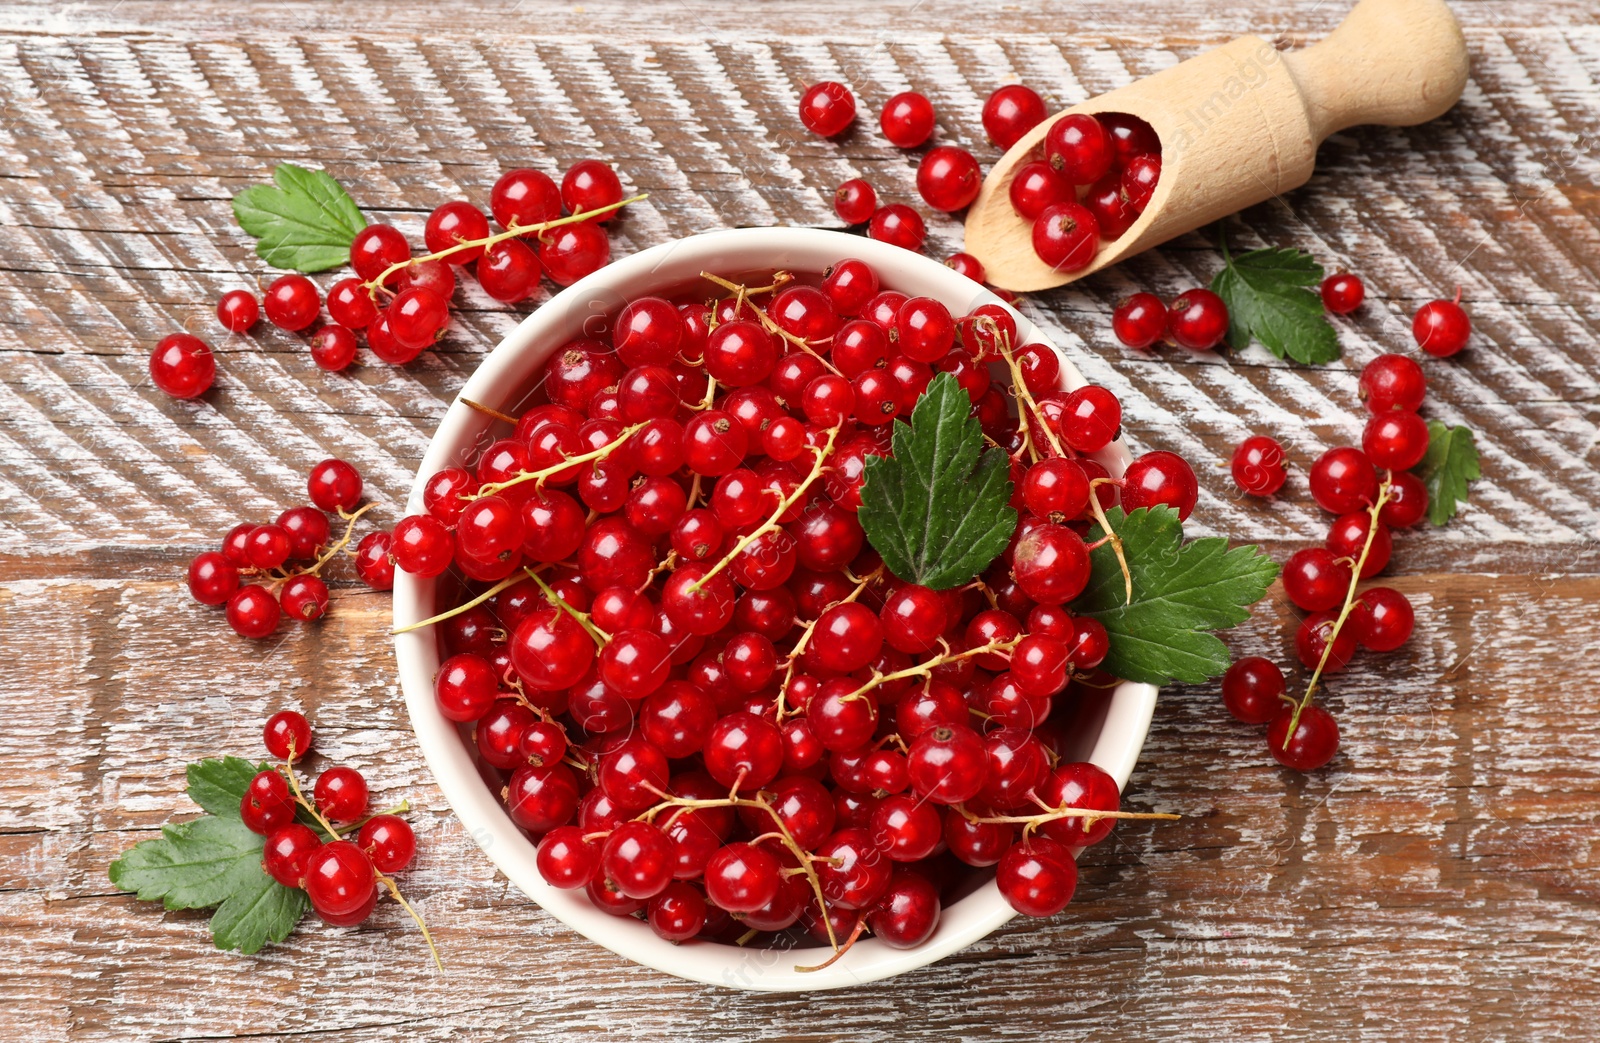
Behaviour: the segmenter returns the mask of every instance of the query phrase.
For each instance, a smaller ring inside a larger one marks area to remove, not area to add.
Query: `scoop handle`
[[[1285,53],[1284,58],[1306,104],[1308,120],[1317,141],[1338,130],[1360,124],[1410,126],[1434,119],[1449,109],[1461,96],[1468,76],[1468,58],[1462,30],[1444,0],[1361,0],[1334,32],[1311,48]]]

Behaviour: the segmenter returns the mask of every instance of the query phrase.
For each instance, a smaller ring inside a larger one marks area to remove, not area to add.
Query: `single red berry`
[[[1047,837],[1035,836],[1011,846],[1000,859],[996,871],[996,882],[1001,895],[1019,912],[1029,916],[1044,917],[1056,914],[1069,904],[1077,883],[1076,864],[1067,848]]]
[[[921,216],[910,207],[903,204],[889,204],[878,209],[871,219],[867,234],[871,238],[915,252],[920,251],[926,238],[926,226]]]
[[[430,578],[442,574],[453,561],[454,545],[450,532],[440,521],[428,515],[410,515],[397,522],[392,534],[390,552],[399,568],[423,578]]]
[[[579,161],[565,173],[560,186],[561,199],[570,213],[577,214],[592,211],[621,202],[625,196],[618,175],[609,164],[597,159]],[[612,209],[589,220],[604,222],[612,220],[618,212]]]
[[[283,329],[293,332],[299,332],[309,327],[319,315],[321,300],[316,285],[303,275],[290,274],[279,277],[268,286],[264,296],[264,310],[268,321]]]
[[[216,370],[214,357],[206,342],[188,334],[179,333],[169,335],[160,341],[149,359],[149,370],[153,384],[175,398],[186,399],[197,397],[212,386]]]
[[[563,889],[576,889],[586,886],[598,871],[600,863],[600,845],[585,839],[585,830],[577,826],[563,825],[545,834],[539,844],[536,856],[536,864],[544,880],[552,886]]]
[[[1350,447],[1339,447],[1325,451],[1314,463],[1309,475],[1310,490],[1314,498],[1323,509],[1336,514],[1342,514],[1364,509],[1377,497],[1378,480],[1372,463],[1363,451]]]
[[[888,887],[895,864],[879,850],[867,828],[846,828],[833,833],[815,851],[818,860],[814,863],[825,899],[831,904],[848,909],[867,909]]]
[[[1296,654],[1304,668],[1310,672],[1321,668],[1325,674],[1344,670],[1356,650],[1356,641],[1352,627],[1341,627],[1335,638],[1333,630],[1338,618],[1333,611],[1314,613],[1306,617],[1296,631],[1295,640]]]
[[[1168,311],[1168,328],[1173,340],[1183,347],[1197,351],[1209,350],[1220,344],[1228,331],[1230,319],[1227,307],[1221,297],[1208,289],[1196,288],[1183,293],[1170,304]]]
[[[226,617],[231,627],[242,636],[258,640],[269,636],[276,628],[281,616],[281,610],[278,602],[269,591],[257,584],[250,584],[239,588],[227,602]]]
[[[1413,324],[1413,336],[1419,346],[1430,355],[1441,358],[1453,356],[1465,348],[1471,332],[1471,322],[1464,309],[1459,305],[1459,292],[1456,300],[1434,300],[1423,305],[1416,314]]]
[[[1120,793],[1115,779],[1101,768],[1089,762],[1063,762],[1050,771],[1037,788],[1037,796],[1050,808],[1074,808],[1113,812],[1120,808]],[[1061,818],[1044,824],[1041,830],[1045,835],[1061,843],[1076,847],[1095,844],[1105,839],[1116,825],[1116,819]]]
[[[299,760],[310,750],[313,740],[312,731],[305,717],[296,711],[284,710],[277,713],[268,719],[263,729],[264,746],[272,756],[280,760],[293,761]]]
[[[605,232],[597,222],[578,222],[557,227],[541,234],[539,257],[547,274],[558,285],[565,287],[598,270],[610,261],[610,242]]]
[[[1009,84],[996,89],[986,101],[982,111],[981,120],[989,139],[1000,149],[1007,150],[1029,131],[1043,121],[1047,114],[1044,101],[1035,91],[1021,84]]]
[[[316,781],[313,794],[315,803],[319,811],[332,822],[343,823],[354,822],[364,814],[368,799],[368,787],[364,778],[357,770],[344,766],[334,766],[323,771]]]
[[[1032,242],[1035,253],[1047,265],[1061,272],[1079,271],[1089,266],[1098,250],[1100,230],[1094,215],[1086,208],[1075,202],[1061,202],[1046,208],[1035,221],[1032,230]]]
[[[1021,485],[1023,502],[1031,513],[1046,520],[1059,523],[1078,519],[1087,508],[1090,492],[1089,479],[1081,465],[1075,460],[1059,457],[1051,457],[1039,461],[1028,469]]]
[[[355,566],[359,578],[373,590],[387,590],[393,588],[395,567],[389,553],[391,538],[389,532],[379,531],[365,535],[357,547]]]
[[[479,245],[456,250],[463,242],[483,239],[489,236],[488,218],[478,208],[464,201],[451,201],[440,206],[430,213],[424,228],[424,240],[429,253],[442,253],[448,250],[454,251],[441,259],[452,265],[462,265],[483,257],[484,247]]]
[[[342,919],[370,907],[377,887],[374,868],[368,856],[354,842],[343,840],[325,844],[312,853],[306,864],[305,889],[313,907],[322,917]]]
[[[1102,238],[1112,240],[1120,238],[1138,218],[1139,212],[1121,179],[1114,171],[1092,185],[1081,201],[1095,218]]]
[[[1426,379],[1421,367],[1415,360],[1401,354],[1382,354],[1369,361],[1362,369],[1358,385],[1359,396],[1368,410],[1375,414],[1393,411],[1415,412],[1422,405],[1426,391]]]
[[[927,151],[919,165],[916,180],[919,193],[926,202],[935,209],[945,212],[953,212],[967,206],[975,199],[982,184],[982,175],[976,159],[964,149],[953,146],[939,146]]]
[[[1390,474],[1391,487],[1388,498],[1380,510],[1379,517],[1384,524],[1396,529],[1410,528],[1416,524],[1427,514],[1429,495],[1425,486],[1419,477],[1409,472],[1399,472]]]
[[[1283,706],[1282,697],[1285,691],[1285,680],[1281,670],[1269,660],[1257,655],[1235,661],[1224,674],[1221,685],[1224,705],[1237,720],[1249,724],[1265,724],[1272,720]]]
[[[223,327],[233,333],[244,333],[254,326],[260,319],[260,307],[255,295],[241,288],[224,293],[219,300],[216,309],[218,318]]]
[[[364,329],[378,317],[378,306],[358,278],[346,278],[334,283],[327,295],[327,307],[333,322],[353,330]]]
[[[1362,447],[1373,466],[1396,471],[1406,471],[1420,463],[1427,452],[1430,439],[1430,431],[1426,422],[1415,413],[1393,410],[1373,415],[1364,427]]]
[[[342,325],[331,324],[321,327],[310,339],[310,352],[313,360],[320,368],[330,371],[341,371],[354,360],[358,347],[356,336],[352,330]]]
[[[1271,437],[1256,435],[1244,439],[1233,454],[1230,471],[1236,484],[1246,494],[1263,497],[1271,496],[1281,488],[1286,479],[1285,455],[1281,445]]]
[[[330,601],[327,585],[318,577],[313,575],[298,575],[290,578],[280,591],[279,596],[282,611],[292,619],[307,622],[322,618],[327,612]]]
[[[1110,168],[1114,158],[1114,151],[1110,137],[1095,116],[1074,113],[1062,117],[1052,124],[1044,139],[1045,159],[1075,185],[1089,185],[1103,177]]]
[[[858,178],[845,181],[837,188],[834,198],[834,206],[837,214],[846,224],[853,225],[863,224],[870,220],[877,207],[877,198],[875,190],[867,181]]]
[[[985,270],[977,258],[967,252],[957,252],[944,259],[945,266],[975,282],[982,283],[985,278]]]
[[[1392,537],[1387,527],[1380,521],[1375,532],[1371,532],[1370,547],[1368,538],[1371,527],[1371,514],[1364,510],[1339,516],[1332,525],[1325,546],[1338,559],[1360,560],[1365,548],[1366,556],[1359,575],[1364,579],[1374,576],[1386,568],[1392,552]]]
[[[340,459],[331,458],[322,461],[311,469],[308,479],[308,493],[312,503],[324,511],[332,513],[346,513],[354,509],[361,499],[362,479],[354,467]]]
[[[1409,638],[1414,628],[1415,616],[1414,610],[1408,599],[1398,591],[1387,587],[1372,587],[1359,595],[1349,621],[1358,644],[1373,651],[1388,652],[1397,649]]]
[[[1164,338],[1168,332],[1168,308],[1156,295],[1145,292],[1132,294],[1119,304],[1113,314],[1113,333],[1126,346],[1138,349],[1148,348]]]
[[[1071,449],[1081,454],[1097,453],[1116,438],[1121,428],[1122,413],[1120,403],[1114,393],[1098,385],[1087,385],[1067,393],[1062,404],[1062,409],[1054,426]]]
[[[1008,190],[1010,202],[1019,216],[1028,221],[1036,220],[1047,208],[1058,203],[1074,201],[1076,197],[1074,187],[1059,170],[1044,161],[1034,161],[1023,165],[1015,174]]]
[[[279,883],[285,887],[299,888],[303,883],[311,856],[320,848],[322,841],[314,831],[300,823],[291,822],[281,826],[268,835],[263,851],[262,868]]]
[[[1144,155],[1159,155],[1162,149],[1160,139],[1149,123],[1138,117],[1124,113],[1100,113],[1095,116],[1110,138],[1115,156],[1115,164],[1125,166],[1137,157]]]
[[[821,288],[834,306],[836,314],[843,318],[861,315],[868,304],[879,292],[879,278],[871,267],[859,259],[847,258],[836,263],[825,270]],[[877,215],[874,211],[867,219]]]
[[[853,95],[847,87],[840,83],[832,81],[822,81],[808,88],[801,97],[799,104],[800,119],[807,129],[823,137],[833,137],[845,131],[855,119],[856,105]]]
[[[490,208],[496,222],[506,229],[533,226],[556,219],[561,216],[561,195],[555,181],[543,172],[527,168],[510,170],[499,178],[491,191]]]
[[[647,909],[647,922],[658,936],[670,942],[679,943],[693,939],[705,929],[709,913],[705,899],[695,887],[682,881],[675,881],[650,900]]]
[[[1161,159],[1159,155],[1146,154],[1134,157],[1126,163],[1118,179],[1118,186],[1133,215],[1137,216],[1145,211],[1158,185],[1161,173]]]
[[[891,97],[885,104],[880,115],[880,125],[884,135],[893,145],[903,149],[914,148],[923,144],[934,131],[935,115],[933,104],[923,95],[915,92],[904,92]]]
[[[1078,533],[1063,525],[1046,522],[1030,528],[1019,537],[1013,550],[1012,574],[1024,593],[1035,601],[1046,604],[1063,604],[1078,596],[1088,581],[1090,569],[1089,552]]]
[[[388,313],[386,308],[369,326],[366,331],[367,345],[379,360],[391,365],[405,365],[418,357],[423,349],[402,346],[392,335]]]
[[[1124,509],[1131,512],[1142,507],[1152,507],[1163,504],[1175,508],[1181,521],[1186,520],[1196,505],[1198,498],[1198,483],[1190,466],[1178,455],[1165,451],[1153,451],[1143,455],[1130,464],[1123,477],[1121,502]]]
[[[1270,722],[1267,733],[1267,745],[1273,757],[1282,765],[1303,772],[1317,769],[1328,763],[1337,752],[1339,741],[1338,727],[1333,717],[1318,705],[1310,704],[1301,711],[1293,736],[1289,735],[1289,726],[1295,715],[1294,707],[1285,705]]]
[[[194,558],[189,567],[187,581],[192,596],[203,605],[218,605],[226,603],[240,585],[238,567],[221,552],[202,552]]]
[[[265,836],[292,822],[295,814],[295,804],[288,785],[283,776],[276,770],[258,772],[250,782],[240,801],[240,816],[244,824],[252,831]]]
[[[357,836],[357,844],[369,857],[377,871],[388,874],[402,871],[409,865],[415,853],[416,845],[414,832],[405,820],[391,814],[382,814],[374,816],[362,825]]]
[[[1360,306],[1364,298],[1364,285],[1361,279],[1353,274],[1342,272],[1327,277],[1320,283],[1320,294],[1327,312],[1340,315],[1348,314]]]
[[[948,309],[939,301],[930,297],[917,297],[906,300],[900,307],[890,333],[890,340],[900,351],[915,361],[930,363],[943,359],[954,346],[957,332],[955,323]]]
[[[359,279],[365,282],[374,282],[386,269],[411,259],[411,249],[403,234],[391,225],[376,224],[367,226],[355,235],[350,248],[350,262]],[[390,276],[391,283],[396,276]]]
[[[428,289],[412,288],[403,291],[392,300],[386,310],[390,333],[398,344],[405,348],[419,350],[435,343],[443,333],[449,321],[448,304],[436,293]]]
[[[531,296],[537,291],[542,270],[537,253],[520,240],[507,240],[492,245],[477,263],[475,270],[480,284],[489,296],[503,303],[517,303]]]
[[[481,656],[464,652],[450,657],[441,664],[434,681],[436,702],[441,712],[448,720],[465,723],[481,719],[492,708],[498,689],[498,680],[490,663]]]
[[[1308,612],[1321,612],[1342,604],[1351,583],[1352,565],[1348,562],[1339,560],[1339,556],[1324,546],[1299,549],[1285,564],[1281,575],[1285,593],[1295,605]]]

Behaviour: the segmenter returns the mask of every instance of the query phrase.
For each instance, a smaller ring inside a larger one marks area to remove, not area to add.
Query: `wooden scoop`
[[[1341,25],[1323,42],[1299,51],[1280,52],[1261,37],[1247,36],[1057,114],[1029,131],[992,168],[966,219],[965,250],[982,262],[988,283],[1017,292],[1036,291],[1068,283],[1179,235],[1304,184],[1312,175],[1317,145],[1331,133],[1356,124],[1415,125],[1442,115],[1459,99],[1467,79],[1467,55],[1460,27],[1443,0],[1361,0]],[[1162,174],[1145,211],[1119,239],[1102,242],[1091,265],[1071,273],[1058,271],[1041,262],[1031,246],[1032,223],[1019,217],[1010,203],[1009,188],[1016,171],[1031,159],[1052,123],[1067,113],[1128,113],[1148,121],[1162,142]]]

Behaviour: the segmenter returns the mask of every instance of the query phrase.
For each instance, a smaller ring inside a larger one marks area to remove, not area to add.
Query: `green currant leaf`
[[[1276,356],[1308,364],[1337,361],[1341,353],[1336,332],[1327,318],[1317,287],[1325,272],[1309,255],[1299,250],[1271,248],[1249,252],[1235,257],[1224,254],[1225,267],[1213,280],[1211,288],[1228,306],[1230,321],[1228,342],[1235,350],[1245,348],[1254,337]]]
[[[229,756],[219,759],[209,759],[190,764],[187,770],[188,794],[193,801],[211,815],[238,818],[240,804],[251,780],[258,772],[272,769],[270,764],[256,764],[238,757]]]
[[[344,189],[329,174],[283,162],[273,171],[274,185],[256,185],[241,191],[233,199],[234,213],[244,231],[258,239],[256,251],[268,264],[278,268],[313,273],[348,263],[350,242],[367,225],[362,213]]]
[[[1430,436],[1428,449],[1423,459],[1412,471],[1422,480],[1429,494],[1428,519],[1433,526],[1443,526],[1457,513],[1466,501],[1469,483],[1481,477],[1480,463],[1473,432],[1464,426],[1452,428],[1437,420],[1429,420],[1428,425]]]
[[[1230,628],[1249,618],[1248,607],[1261,598],[1278,574],[1278,566],[1255,545],[1229,548],[1225,539],[1211,536],[1184,543],[1176,510],[1161,505],[1126,514],[1118,507],[1105,512],[1112,528],[1121,537],[1133,584],[1133,598],[1127,599],[1125,579],[1112,547],[1108,543],[1091,551],[1091,578],[1083,593],[1073,602],[1073,611],[1098,619],[1107,629],[1111,647],[1102,669],[1126,680],[1161,685],[1171,682],[1201,683],[1224,672],[1229,664],[1228,649],[1211,631]],[[1097,524],[1087,539],[1092,544],[1105,534]]]
[[[969,582],[1005,550],[1018,520],[1008,502],[1012,491],[1006,454],[996,447],[985,451],[980,423],[971,416],[971,399],[951,374],[939,374],[914,406],[909,423],[895,422],[892,438],[892,457],[867,456],[859,519],[869,540],[892,573],[903,580],[943,591]]]
[[[217,947],[256,953],[267,940],[282,942],[308,908],[304,892],[278,884],[261,867],[265,838],[250,831],[236,816],[232,817],[205,816],[186,823],[164,825],[161,837],[137,844],[109,866],[109,878],[118,889],[135,892],[140,900],[160,900],[168,910],[219,907],[210,922]]]

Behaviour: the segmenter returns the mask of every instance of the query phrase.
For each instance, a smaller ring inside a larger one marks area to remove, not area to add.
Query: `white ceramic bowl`
[[[935,934],[918,948],[898,951],[870,938],[859,941],[843,958],[820,972],[797,971],[827,957],[822,948],[754,949],[697,941],[676,946],[657,937],[641,919],[613,917],[593,907],[581,892],[548,887],[536,869],[534,844],[515,826],[479,772],[466,731],[444,718],[435,706],[432,681],[440,660],[432,627],[396,637],[399,674],[417,740],[448,801],[474,839],[514,884],[569,927],[630,960],[685,979],[752,990],[797,991],[843,987],[886,978],[933,962],[988,935],[1015,915],[991,880],[947,907]],[[818,272],[846,257],[862,258],[879,272],[884,288],[938,298],[957,316],[998,297],[933,259],[861,237],[817,229],[773,228],[711,232],[663,244],[615,262],[568,288],[531,314],[487,356],[446,413],[420,466],[407,506],[409,513],[422,513],[422,481],[442,468],[463,462],[484,445],[497,422],[462,403],[462,397],[515,414],[553,351],[636,296],[691,287],[702,270],[730,276],[766,269]],[[1125,785],[1147,734],[1157,693],[1154,686],[1123,682],[1097,702],[1080,703],[1077,757],[1092,761]],[[398,572],[393,597],[395,625],[402,626],[435,614],[435,582]],[[1130,459],[1119,441],[1098,457],[1118,477]],[[1021,315],[1016,316],[1020,342],[1047,343]],[[1069,389],[1085,383],[1076,368],[1062,357],[1062,382]]]

